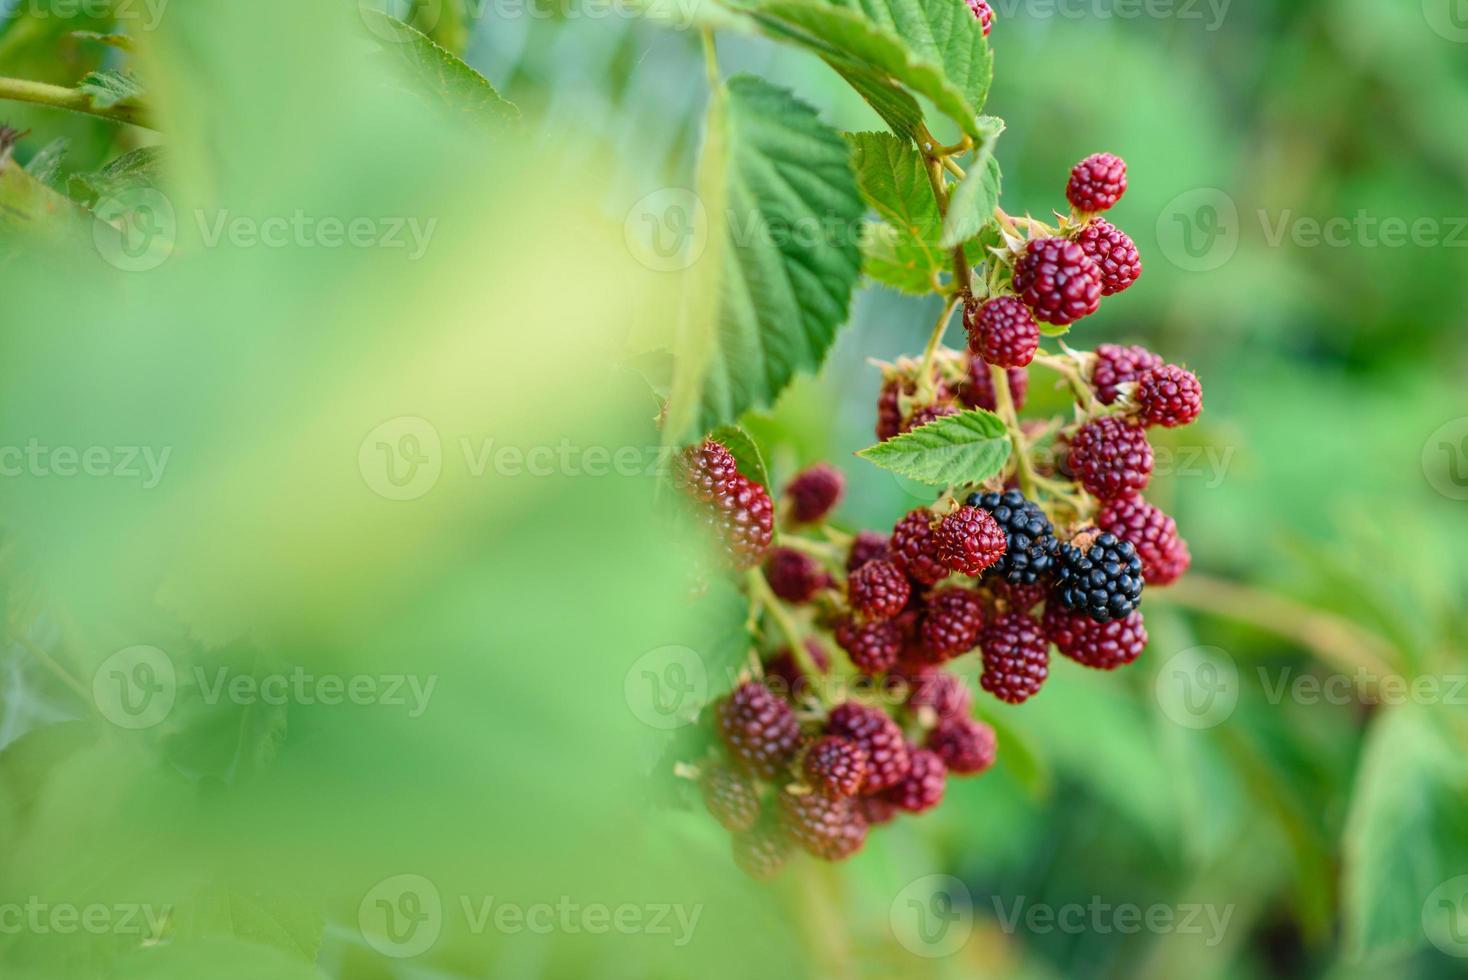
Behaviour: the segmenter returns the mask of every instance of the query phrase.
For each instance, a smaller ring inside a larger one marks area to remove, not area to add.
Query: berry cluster
[[[1006,705],[1018,705],[1041,693],[1051,674],[1051,650],[1087,668],[1112,671],[1137,659],[1149,640],[1139,607],[1145,586],[1166,586],[1186,572],[1191,555],[1172,518],[1143,498],[1155,462],[1147,430],[1190,424],[1201,412],[1201,388],[1195,375],[1143,348],[1102,344],[1094,351],[1045,352],[1041,344],[1137,281],[1142,267],[1133,241],[1099,215],[1115,205],[1126,190],[1126,166],[1115,156],[1098,153],[1074,167],[1066,192],[1072,210],[1057,228],[1000,214],[1002,243],[970,290],[954,290],[953,303],[963,300],[967,350],[944,349],[939,328],[923,359],[884,364],[876,411],[878,440],[887,441],[972,408],[994,413],[1010,437],[1010,459],[998,473],[947,490],[898,518],[889,531],[848,532],[829,523],[845,487],[840,472],[823,463],[802,471],[787,484],[777,512],[763,489],[744,478],[728,449],[711,440],[685,452],[678,481],[718,533],[731,565],[746,571],[764,656],[709,713],[720,739],[696,766],[707,810],[732,833],[736,863],[756,878],[772,876],[797,849],[834,862],[860,851],[871,827],[938,806],[949,777],[982,773],[996,762],[995,731],[973,715],[973,690],[948,665],[971,654],[980,689]],[[1035,367],[1050,371],[1073,395],[1074,417],[1025,421],[1019,417]],[[988,27],[984,0],[970,3]]]

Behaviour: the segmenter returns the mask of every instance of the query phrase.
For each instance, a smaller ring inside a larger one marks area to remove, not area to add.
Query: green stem
[[[27,652],[56,676],[66,686],[89,704],[93,703],[92,692],[76,679],[57,661],[46,652],[23,635],[16,635],[15,639]]]
[[[709,27],[701,30],[701,41],[708,79],[711,90],[715,91],[719,90],[721,83],[719,73],[715,41],[713,32]]]
[[[148,126],[144,121],[144,111],[140,106],[119,104],[104,108],[93,106],[91,95],[80,90],[23,79],[0,77],[0,98],[53,107],[138,126]]]
[[[770,588],[759,567],[749,570],[746,576],[751,599],[759,603],[762,609],[772,617],[781,631],[789,647],[792,658],[813,687],[818,686],[821,672],[806,647],[800,629],[783,604]]]
[[[801,552],[824,561],[839,562],[841,556],[839,546],[833,542],[819,542],[795,535],[782,535],[778,539],[778,546]]]
[[[1033,361],[1061,375],[1070,385],[1078,401],[1088,414],[1096,414],[1102,409],[1093,392],[1074,364],[1061,357],[1044,354],[1037,354]]]
[[[919,395],[924,402],[929,401],[936,390],[934,375],[934,365],[936,354],[953,312],[959,301],[960,295],[956,293],[946,298],[942,313],[935,324],[925,349],[919,375]]]
[[[998,412],[1008,431],[1016,463],[1016,472],[1021,491],[1028,497],[1033,499],[1035,495],[1035,473],[1028,452],[1028,448],[1018,421],[1018,417],[1005,368],[990,365],[990,369]]]

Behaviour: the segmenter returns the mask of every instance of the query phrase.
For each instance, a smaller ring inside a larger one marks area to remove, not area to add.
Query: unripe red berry
[[[728,767],[714,764],[703,773],[700,784],[707,809],[724,827],[732,832],[744,831],[754,826],[760,815],[760,802],[756,786],[747,776]]]
[[[759,880],[767,880],[778,874],[788,860],[792,850],[789,838],[774,820],[762,820],[749,830],[734,835],[731,842],[732,854],[737,865],[752,878]]]
[[[853,541],[848,555],[846,567],[848,572],[854,571],[869,561],[889,558],[889,536],[876,531],[864,530],[857,534]]]
[[[1112,405],[1120,395],[1118,386],[1137,381],[1143,374],[1163,364],[1162,357],[1140,346],[1125,347],[1112,344],[1100,344],[1095,351],[1096,360],[1089,380],[1102,404]]]
[[[1002,701],[1013,704],[1020,704],[1038,692],[1048,676],[1049,642],[1039,623],[1027,615],[1010,613],[991,619],[981,631],[980,642],[982,649],[983,672],[980,681],[981,687]]]
[[[738,476],[736,459],[725,445],[712,440],[705,440],[700,446],[687,448],[681,458],[676,472],[678,487],[696,500],[711,502],[729,495],[732,481]]]
[[[886,560],[877,560],[869,562],[850,574],[848,581],[848,595],[851,608],[871,619],[889,619],[901,613],[907,604],[911,594],[911,585],[905,573],[893,563]]]
[[[907,514],[895,525],[891,540],[891,560],[915,581],[927,585],[934,584],[949,575],[948,570],[939,559],[937,552],[937,543],[932,530],[933,513],[926,508],[917,508]]]
[[[1093,313],[1099,308],[1102,286],[1100,271],[1077,243],[1061,238],[1046,238],[1030,240],[1014,268],[1013,287],[1039,320],[1056,325],[1067,325]]]
[[[1096,517],[1100,528],[1132,544],[1142,562],[1144,579],[1150,585],[1167,585],[1177,580],[1190,566],[1190,554],[1186,541],[1180,537],[1174,519],[1139,496],[1134,495],[1107,501]]]
[[[830,861],[840,861],[859,850],[866,837],[866,822],[850,798],[818,792],[798,793],[782,790],[778,796],[778,809],[781,825],[795,844],[812,855]]]
[[[1144,424],[1171,427],[1187,425],[1194,421],[1202,411],[1202,396],[1201,385],[1194,374],[1176,365],[1163,365],[1146,373],[1138,380],[1135,396]]]
[[[977,636],[982,624],[982,601],[975,591],[963,587],[950,587],[935,591],[931,596],[920,627],[922,655],[927,663],[938,664],[972,650],[977,642]]]
[[[931,749],[910,746],[911,767],[907,775],[898,783],[884,792],[883,797],[901,809],[911,813],[920,813],[935,807],[942,801],[946,785],[947,769],[941,757]]]
[[[930,707],[940,720],[967,714],[972,706],[972,694],[961,678],[945,670],[930,670],[909,675],[904,671],[902,678],[908,683],[910,690],[906,703],[909,710],[915,711]]]
[[[1103,499],[1119,497],[1145,489],[1154,466],[1154,456],[1143,429],[1117,416],[1106,416],[1091,421],[1082,426],[1071,441],[1067,464],[1070,471],[1088,492]]]
[[[967,0],[967,4],[974,15],[981,23],[984,37],[990,34],[994,17],[993,11],[987,0]]]
[[[1009,368],[1024,367],[1032,361],[1040,343],[1039,326],[1029,308],[1015,296],[1001,296],[982,303],[970,302],[965,310],[965,325],[968,335],[970,352],[989,364]]]
[[[717,705],[716,713],[720,734],[734,761],[750,774],[765,780],[772,780],[793,754],[799,742],[800,732],[798,723],[789,705],[757,681],[748,681],[738,686]]]
[[[818,463],[797,474],[786,486],[785,493],[792,503],[791,516],[796,523],[809,523],[819,521],[828,515],[838,503],[844,491],[845,481],[842,472],[826,463]]]
[[[809,746],[804,755],[802,767],[806,779],[820,791],[839,796],[856,796],[868,773],[868,757],[865,749],[855,742],[838,736],[828,735],[821,737]]]
[[[943,518],[933,533],[936,544],[936,557],[949,569],[970,576],[978,576],[1004,556],[1006,545],[1006,534],[992,515],[982,509],[965,505]]]
[[[853,740],[868,753],[868,774],[862,785],[861,793],[868,794],[878,792],[896,784],[910,770],[911,762],[901,728],[885,712],[871,706],[849,701],[839,705],[831,711],[826,727],[827,733]]]
[[[845,620],[836,626],[835,635],[837,642],[848,654],[853,664],[864,674],[873,675],[883,673],[895,664],[902,650],[902,636],[896,625],[889,620],[879,620],[864,624],[851,620]]]
[[[989,411],[997,411],[997,398],[989,365],[980,358],[970,356],[968,366],[968,379],[959,387],[958,396],[962,404],[970,408],[982,408]],[[1017,411],[1023,408],[1026,400],[1028,384],[1028,371],[1022,368],[1010,368],[1005,371],[1012,399]]]
[[[997,740],[993,729],[988,725],[967,717],[955,717],[941,721],[929,734],[925,744],[941,758],[949,772],[957,774],[979,774],[992,766],[997,756]]]
[[[1123,618],[1100,624],[1082,612],[1069,610],[1058,604],[1048,604],[1043,619],[1045,632],[1060,653],[1085,666],[1102,670],[1112,670],[1130,663],[1138,657],[1149,640],[1140,611]]]
[[[1101,274],[1103,296],[1110,296],[1124,291],[1138,279],[1142,271],[1142,265],[1139,253],[1131,238],[1104,219],[1097,218],[1084,227],[1076,236],[1075,241],[1095,264]]]
[[[803,674],[789,648],[784,646],[764,667],[767,684],[772,690],[793,702],[802,700],[814,682]],[[829,655],[820,642],[813,637],[807,637],[803,642],[811,660],[822,676],[828,671],[830,664]]]
[[[809,556],[791,549],[777,548],[772,551],[763,568],[763,573],[775,595],[788,602],[799,604],[807,602],[821,589],[830,583],[830,578],[818,562]]]
[[[1079,213],[1096,213],[1108,210],[1118,202],[1127,188],[1126,164],[1121,158],[1109,153],[1097,153],[1081,161],[1072,170],[1066,192],[1067,199]]]

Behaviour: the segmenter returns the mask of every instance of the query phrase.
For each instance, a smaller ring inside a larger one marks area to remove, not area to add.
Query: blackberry
[[[967,717],[955,717],[941,721],[928,735],[925,744],[940,757],[949,772],[963,775],[978,774],[991,767],[997,756],[997,740],[993,729],[988,725]]]
[[[868,618],[878,620],[889,619],[901,613],[908,603],[911,593],[911,585],[905,573],[893,563],[886,560],[874,560],[863,565],[848,577],[848,596],[851,607]]]
[[[958,396],[961,403],[968,408],[981,408],[991,411],[997,411],[997,401],[992,377],[988,365],[979,357],[970,357],[968,364],[968,379],[958,388]],[[1028,372],[1022,368],[1010,368],[1005,371],[1016,412],[1022,409],[1026,399],[1028,384]]]
[[[904,673],[902,679],[906,680],[910,689],[906,704],[910,712],[930,707],[940,720],[967,714],[972,705],[972,695],[966,684],[955,674],[942,670],[930,670],[909,675]]]
[[[987,0],[967,0],[967,4],[974,15],[981,23],[983,35],[987,37],[990,33],[994,17],[993,11]]]
[[[1123,496],[1143,490],[1148,483],[1154,464],[1154,454],[1143,429],[1117,416],[1105,416],[1085,423],[1071,440],[1066,466],[1087,491],[1104,500]]]
[[[1000,560],[1005,553],[1006,543],[1004,532],[990,513],[972,506],[963,506],[943,518],[933,533],[937,557],[947,568],[975,578]]]
[[[1185,369],[1175,365],[1163,365],[1146,373],[1138,380],[1135,395],[1144,424],[1171,427],[1187,425],[1194,421],[1202,411],[1202,389],[1197,377]]]
[[[1098,153],[1084,159],[1073,168],[1066,191],[1067,199],[1079,213],[1096,213],[1108,210],[1116,204],[1123,195],[1127,187],[1126,163],[1120,158],[1110,153]]]
[[[988,622],[980,634],[983,668],[980,686],[1003,702],[1020,704],[1038,692],[1048,676],[1049,642],[1039,623],[1027,615],[1011,613],[1000,616]]]
[[[780,598],[798,605],[807,602],[821,589],[829,584],[830,579],[819,563],[809,556],[791,549],[779,548],[773,550],[764,565],[763,573],[773,592]]]
[[[1013,287],[1039,320],[1056,325],[1068,325],[1093,313],[1099,308],[1102,284],[1100,271],[1078,244],[1062,238],[1031,239],[1013,269]]]
[[[1058,545],[1051,522],[1042,509],[1015,488],[1003,492],[973,493],[967,499],[967,504],[989,513],[1004,532],[1007,546],[1002,557],[993,565],[988,574],[990,578],[1002,579],[1018,586],[1037,583],[1045,580],[1053,573]]]
[[[860,791],[865,794],[879,792],[895,784],[907,774],[911,763],[900,727],[882,710],[848,700],[831,711],[826,726],[827,733],[844,737],[856,742],[868,753],[868,772]]]
[[[848,572],[854,571],[870,561],[888,558],[890,537],[875,531],[865,530],[858,533],[852,543],[847,559],[846,568]]]
[[[959,409],[951,404],[942,403],[926,406],[915,410],[900,428],[900,433],[905,433],[921,427],[940,418],[951,416],[959,413]]]
[[[848,654],[853,664],[864,674],[873,675],[885,672],[896,662],[902,650],[902,636],[895,624],[884,619],[864,624],[848,619],[838,624],[835,630],[836,641]]]
[[[760,815],[760,802],[757,787],[748,777],[726,766],[713,765],[703,773],[700,783],[706,808],[724,827],[732,832],[745,831],[754,826]]]
[[[1149,585],[1163,586],[1176,581],[1189,567],[1191,558],[1187,542],[1179,536],[1174,519],[1139,496],[1131,496],[1107,501],[1096,517],[1100,528],[1132,544],[1142,562],[1144,581]]]
[[[868,772],[868,759],[866,751],[857,743],[839,736],[827,735],[819,738],[806,750],[802,763],[802,770],[807,780],[820,791],[839,796],[856,796]]]
[[[758,682],[748,681],[737,687],[718,704],[716,713],[720,734],[734,761],[749,774],[768,781],[773,780],[796,749],[800,736],[799,725],[789,705]]]
[[[857,799],[857,809],[869,826],[883,825],[891,822],[899,812],[898,806],[881,796],[864,796]]]
[[[940,382],[935,392],[933,406],[911,406],[905,414],[902,407],[902,397],[912,397],[917,392],[917,383],[915,379],[895,375],[885,381],[878,395],[876,435],[879,441],[885,441],[914,427],[911,420],[927,409],[952,402],[952,395],[946,385]],[[924,422],[933,418],[924,418]]]
[[[785,495],[791,502],[791,517],[795,523],[802,524],[820,521],[834,509],[843,495],[845,484],[844,477],[840,470],[825,463],[818,463],[798,473],[785,487]]]
[[[865,821],[850,798],[817,792],[798,793],[782,790],[778,797],[778,809],[781,825],[791,840],[800,848],[815,856],[830,861],[839,861],[856,852],[864,841],[866,829]]]
[[[895,525],[891,539],[891,560],[915,581],[925,585],[932,585],[948,576],[948,570],[939,559],[937,553],[937,541],[932,530],[933,513],[926,508],[917,508],[906,515]]]
[[[747,831],[733,835],[732,851],[735,862],[749,876],[758,880],[767,880],[778,874],[788,860],[791,853],[791,842],[780,827],[773,820],[763,820]]]
[[[992,581],[986,582],[985,586],[994,599],[996,610],[1002,612],[1028,613],[1045,600],[1049,587],[1048,579],[1019,585],[1013,584],[1002,578],[995,577]],[[1053,555],[1058,557],[1058,540]]]
[[[1003,296],[981,303],[972,300],[965,309],[965,325],[972,355],[992,365],[1008,368],[1024,367],[1031,362],[1039,346],[1040,334],[1038,324],[1027,306],[1015,296]]]
[[[1162,357],[1140,346],[1124,347],[1112,344],[1100,344],[1095,351],[1095,362],[1091,372],[1090,382],[1099,400],[1106,405],[1113,404],[1120,394],[1117,386],[1137,381],[1143,374],[1163,364]]]
[[[788,646],[780,649],[764,668],[767,685],[778,694],[783,695],[793,702],[802,700],[808,692],[813,682],[803,674]],[[803,642],[811,660],[823,676],[830,668],[829,654],[821,643],[813,637],[807,637]]]
[[[1102,296],[1116,295],[1129,287],[1142,275],[1142,265],[1139,253],[1132,239],[1105,219],[1097,218],[1080,230],[1074,239],[1101,272]]]
[[[770,546],[773,535],[773,503],[764,487],[737,474],[730,484],[729,493],[716,501],[716,525],[725,544],[726,553],[733,567],[739,570],[746,570],[759,564]]]
[[[1100,624],[1124,618],[1138,608],[1143,588],[1143,565],[1133,545],[1109,533],[1078,535],[1079,546],[1073,543],[1062,545],[1054,597],[1062,607],[1084,613]]]
[[[956,657],[970,650],[976,645],[978,632],[982,624],[982,605],[978,594],[971,589],[960,587],[950,587],[938,590],[931,595],[920,627],[921,649],[925,662],[937,664]]]
[[[941,802],[945,791],[947,771],[942,758],[931,749],[909,746],[911,767],[907,775],[894,786],[883,792],[882,797],[901,809],[913,813],[920,813],[935,807]]]
[[[1043,621],[1045,632],[1061,654],[1087,667],[1103,670],[1112,670],[1130,663],[1138,657],[1148,642],[1148,635],[1140,612],[1134,612],[1122,619],[1099,623],[1080,613],[1055,606],[1046,609]]]
[[[684,451],[677,473],[677,483],[680,489],[695,499],[709,503],[728,495],[731,483],[738,474],[736,459],[725,445],[712,440],[707,440],[697,447],[691,447]]]

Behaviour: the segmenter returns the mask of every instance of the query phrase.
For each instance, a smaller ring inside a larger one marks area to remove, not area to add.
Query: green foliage
[[[973,409],[940,418],[860,452],[861,457],[899,475],[936,486],[961,486],[979,483],[998,473],[1010,455],[1011,445],[1004,422],[996,414],[980,409]]]

